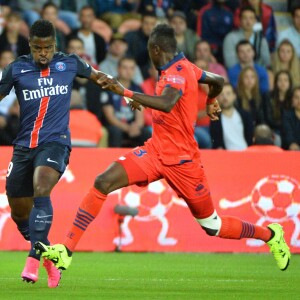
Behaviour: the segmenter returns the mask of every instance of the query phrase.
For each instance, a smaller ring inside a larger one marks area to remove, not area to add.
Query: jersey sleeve
[[[172,72],[174,73],[167,74],[164,79],[164,87],[170,87],[174,88],[180,92],[180,96],[181,94],[182,96],[185,91],[186,83],[186,78],[183,73],[176,72]]]
[[[10,64],[3,70],[2,74],[2,78],[0,73],[0,95],[5,96],[9,94],[11,89],[12,89],[13,85],[12,67],[12,64]]]
[[[196,78],[199,83],[203,83],[206,77],[206,72],[201,69],[195,65],[193,63],[193,67],[196,77]]]
[[[77,76],[82,77],[89,78],[91,74],[91,66],[81,58],[77,55],[76,54],[72,54],[72,56],[76,59],[77,63]]]

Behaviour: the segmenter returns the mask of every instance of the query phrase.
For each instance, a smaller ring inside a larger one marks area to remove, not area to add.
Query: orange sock
[[[222,238],[231,239],[251,238],[263,240],[265,242],[269,241],[272,235],[271,230],[266,227],[259,226],[254,224],[243,221],[235,217],[228,216],[224,216],[220,218],[222,219],[222,224],[221,229],[218,236]]]
[[[73,252],[78,242],[90,223],[93,221],[98,214],[107,196],[103,194],[93,186],[88,193],[84,198],[81,203],[79,207],[75,218],[72,226],[68,233],[66,238],[63,244],[71,251]]]

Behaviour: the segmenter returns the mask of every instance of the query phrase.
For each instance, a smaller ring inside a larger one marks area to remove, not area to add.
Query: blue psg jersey
[[[31,55],[21,56],[4,69],[0,83],[0,95],[8,95],[13,86],[14,87],[20,106],[20,128],[17,137],[13,143],[23,146],[33,148],[46,142],[51,142],[55,141],[70,146],[71,144],[70,140],[69,119],[70,103],[73,81],[76,76],[90,78],[91,70],[90,65],[74,54],[66,54],[59,52],[54,54],[54,56],[47,69],[40,69],[35,63]]]

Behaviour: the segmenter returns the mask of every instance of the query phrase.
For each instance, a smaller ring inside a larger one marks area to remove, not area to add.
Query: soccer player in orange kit
[[[214,208],[205,174],[201,163],[199,150],[194,137],[194,126],[197,116],[197,99],[198,83],[208,84],[209,88],[207,104],[207,112],[212,121],[217,120],[221,109],[215,97],[221,92],[224,81],[221,76],[203,71],[187,60],[182,53],[176,54],[176,41],[173,29],[165,24],[160,24],[153,29],[148,42],[148,51],[153,64],[159,71],[159,79],[156,86],[156,96],[151,96],[127,90],[115,79],[110,76],[101,77],[98,82],[103,88],[129,98],[131,107],[136,110],[141,105],[152,109],[153,121],[153,136],[145,144],[130,151],[111,164],[106,171],[96,177],[94,184],[79,206],[76,216],[63,244],[47,246],[40,242],[36,242],[36,249],[42,252],[42,256],[52,260],[58,268],[67,269],[72,259],[72,253],[81,237],[89,225],[98,214],[108,194],[118,189],[132,184],[143,185],[164,178],[179,196],[185,200],[195,219],[208,235],[231,239],[252,238],[262,240],[268,244],[280,269],[285,270],[288,266],[290,258],[289,248],[284,240],[282,227],[278,224],[271,224],[266,227],[255,225],[230,216],[219,216]]]

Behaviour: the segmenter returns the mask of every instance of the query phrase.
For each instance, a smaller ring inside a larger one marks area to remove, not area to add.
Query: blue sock
[[[17,227],[19,231],[25,239],[26,240],[30,241],[29,225],[29,220],[25,220],[21,221],[17,223]]]
[[[31,212],[29,220],[29,227],[31,247],[30,251],[29,256],[40,260],[40,255],[37,255],[34,249],[34,245],[36,241],[40,241],[48,246],[50,244],[47,238],[52,223],[53,215],[53,210],[51,201],[49,197],[34,197],[34,205]]]

